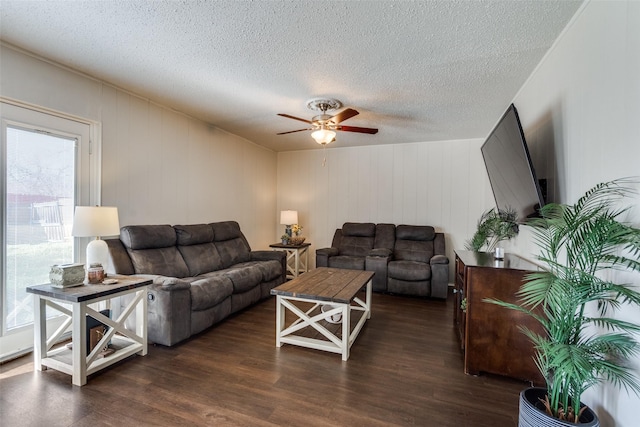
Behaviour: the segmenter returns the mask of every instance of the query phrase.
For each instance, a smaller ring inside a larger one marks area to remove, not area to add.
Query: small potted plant
[[[289,240],[290,238],[288,234],[284,234],[281,236],[281,240],[283,245],[287,245],[289,244]]]
[[[493,208],[482,214],[478,222],[478,227],[476,232],[472,238],[466,243],[466,248],[475,252],[479,252],[485,247],[487,252],[493,252],[497,246],[499,242],[513,238],[519,233],[519,227],[517,221],[517,213],[513,209],[504,210]]]
[[[599,421],[595,413],[581,403],[581,395],[589,388],[604,381],[640,394],[640,382],[632,367],[627,362],[640,353],[640,345],[633,335],[640,333],[640,323],[616,318],[615,311],[624,304],[640,307],[640,292],[627,283],[617,283],[614,271],[625,270],[640,272],[640,230],[618,220],[629,208],[620,207],[620,200],[633,193],[629,180],[617,180],[598,185],[590,190],[573,205],[549,204],[541,208],[541,217],[530,222],[540,251],[538,259],[544,266],[544,270],[529,274],[518,292],[519,302],[515,304],[494,300],[485,301],[525,313],[539,322],[544,332],[538,333],[521,328],[534,345],[536,363],[546,382],[546,388],[528,388],[520,394],[520,426],[572,426],[579,423],[585,426],[599,426]]]

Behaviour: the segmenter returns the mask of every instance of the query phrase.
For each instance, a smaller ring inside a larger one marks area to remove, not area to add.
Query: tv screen
[[[537,216],[539,208],[544,205],[541,189],[531,160],[516,108],[512,103],[487,138],[481,148],[482,153],[497,207],[502,210],[515,210],[519,221],[524,221],[529,217]]]

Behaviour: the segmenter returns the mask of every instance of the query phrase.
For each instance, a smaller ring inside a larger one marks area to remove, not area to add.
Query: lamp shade
[[[324,145],[331,143],[335,138],[336,132],[322,128],[313,132],[311,135],[314,140],[319,144]]]
[[[288,225],[297,224],[298,222],[298,213],[297,211],[289,210],[284,210],[286,211],[281,211],[280,220],[280,224],[284,225]]]
[[[120,230],[117,207],[87,206],[76,206],[72,229],[72,235],[76,237],[94,237],[118,235]]]

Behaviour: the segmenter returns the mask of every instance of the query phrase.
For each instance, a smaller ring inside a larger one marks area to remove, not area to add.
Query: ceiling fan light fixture
[[[313,132],[311,135],[314,140],[321,145],[325,145],[331,143],[335,138],[336,132],[322,128]]]

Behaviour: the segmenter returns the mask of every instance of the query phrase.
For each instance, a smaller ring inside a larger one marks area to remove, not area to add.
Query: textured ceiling
[[[316,114],[306,108],[306,100],[313,97],[334,97],[361,113],[343,124],[379,128],[378,135],[339,132],[334,147],[485,137],[580,5],[582,0],[456,1],[177,1],[22,1],[0,0],[0,38],[4,41],[179,110],[276,151],[319,148],[306,131],[277,137],[275,133],[303,128],[305,124],[275,115],[285,113],[309,119]]]

